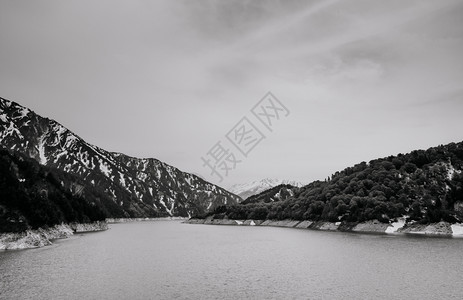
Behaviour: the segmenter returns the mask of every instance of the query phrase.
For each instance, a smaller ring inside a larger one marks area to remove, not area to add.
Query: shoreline
[[[104,220],[92,223],[74,223],[57,225],[44,229],[45,228],[40,228],[17,233],[0,233],[0,250],[14,250],[38,248],[51,245],[53,240],[68,238],[77,233],[82,233],[104,231],[108,229],[108,225]]]
[[[44,246],[51,245],[53,240],[68,238],[77,233],[86,233],[102,231],[109,229],[108,225],[111,224],[135,222],[154,221],[185,221],[189,218],[181,217],[162,217],[158,218],[108,218],[104,221],[99,221],[92,223],[73,223],[56,225],[48,228],[31,229],[21,232],[14,232],[0,233],[0,250],[15,250],[39,248]]]
[[[192,218],[184,222],[188,224],[222,225],[235,226],[265,226],[317,230],[330,231],[363,233],[386,234],[405,234],[450,237],[463,237],[463,224],[453,224],[442,221],[437,223],[423,224],[419,224],[415,222],[406,223],[406,218],[399,218],[397,222],[389,223],[382,223],[377,220],[373,220],[360,223],[356,223],[338,222],[316,221],[282,220],[246,220],[214,219],[212,216],[205,219]]]
[[[169,221],[184,220],[188,220],[188,218],[186,217],[158,217],[156,218],[106,218],[105,222],[109,224],[125,223],[132,222],[136,222],[155,221]]]

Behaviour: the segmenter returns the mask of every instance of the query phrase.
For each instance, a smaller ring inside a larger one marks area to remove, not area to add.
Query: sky
[[[225,187],[264,178],[280,178],[308,183],[314,180],[322,180],[334,173],[359,162],[463,140],[463,2],[448,0],[337,1],[255,0],[242,1],[196,0],[121,1],[109,0],[0,0],[0,96],[27,106],[39,114],[56,120],[88,142],[104,149],[137,157],[154,157],[185,171],[200,175],[207,180]],[[240,128],[248,131],[240,122],[244,117],[263,138],[253,145],[251,135],[245,138],[253,148],[244,156],[235,144],[226,135]],[[273,122],[270,131],[250,110],[268,102],[264,97],[269,91],[274,95],[273,105],[282,105],[288,110],[264,110]],[[223,166],[230,168],[227,175]]]

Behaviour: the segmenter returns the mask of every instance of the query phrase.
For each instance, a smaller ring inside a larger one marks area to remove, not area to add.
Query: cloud
[[[14,99],[63,123],[91,142],[108,149],[138,156],[153,156],[186,170],[205,174],[199,158],[239,120],[270,89],[292,112],[265,141],[227,180],[233,182],[261,177],[282,177],[304,181],[323,178],[337,170],[359,161],[461,139],[461,134],[455,129],[463,125],[457,113],[461,110],[461,83],[463,79],[463,23],[461,1],[280,1],[276,0],[220,1],[57,1],[0,1],[0,36],[2,40],[0,82],[3,97]]]

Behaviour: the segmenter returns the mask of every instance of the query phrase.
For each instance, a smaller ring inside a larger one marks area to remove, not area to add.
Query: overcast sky
[[[89,142],[105,149],[139,157],[155,157],[185,171],[201,174],[205,179],[223,186],[270,177],[310,182],[362,161],[463,140],[463,1],[380,1],[217,1],[150,1],[80,0],[70,1],[0,0],[0,96],[13,100],[61,123]],[[266,136],[245,158],[231,145],[225,136],[245,116]],[[235,153],[240,162],[221,183],[200,160],[218,141]],[[289,115],[274,122],[270,133],[249,111],[269,90],[289,109]]]

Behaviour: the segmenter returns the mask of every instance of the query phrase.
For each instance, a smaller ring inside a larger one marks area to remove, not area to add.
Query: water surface
[[[403,299],[463,299],[463,287],[461,283],[463,239],[378,235],[303,230],[284,228],[194,225],[171,221],[112,224],[109,231],[77,235],[69,239],[56,241],[54,245],[38,249],[15,251],[0,251],[0,299],[254,299]]]

